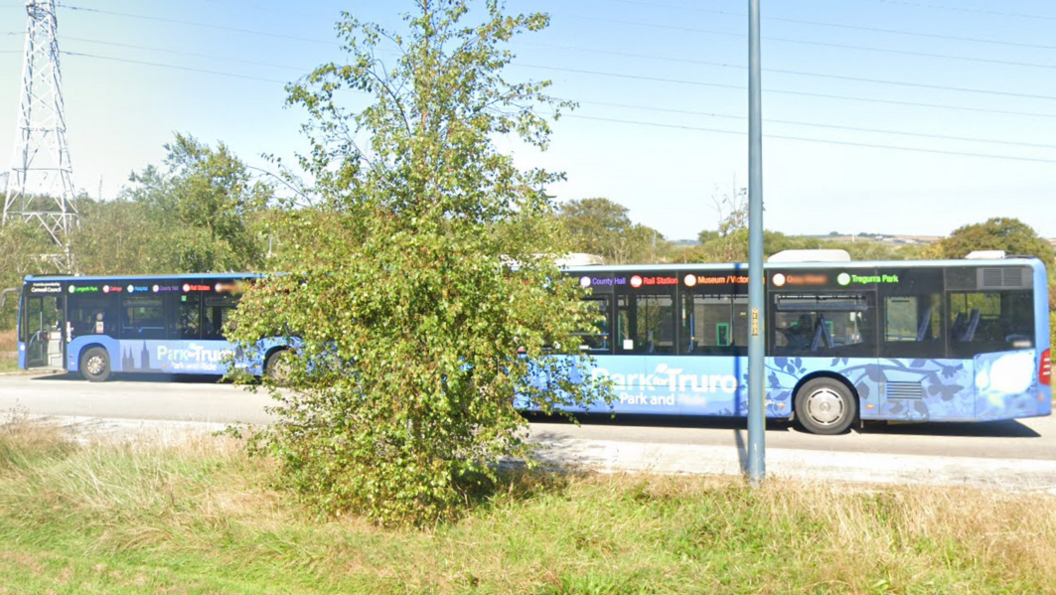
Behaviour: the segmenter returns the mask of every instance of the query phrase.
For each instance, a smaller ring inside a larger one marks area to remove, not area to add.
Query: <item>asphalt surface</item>
[[[768,477],[796,477],[888,483],[925,483],[967,485],[1056,492],[1056,418],[1048,417],[1011,421],[965,424],[875,425],[837,436],[813,436],[785,423],[769,423],[766,434],[766,464]],[[0,413],[14,411],[57,421],[76,431],[142,436],[143,432],[213,430],[233,423],[266,424],[272,419],[264,409],[272,401],[264,391],[254,394],[241,387],[217,383],[215,378],[135,378],[95,384],[66,375],[15,375],[0,375]],[[543,457],[560,466],[583,466],[606,471],[643,471],[661,473],[742,473],[745,465],[747,433],[744,419],[621,417],[615,420],[599,415],[580,418],[580,424],[530,417],[531,439],[544,447]]]

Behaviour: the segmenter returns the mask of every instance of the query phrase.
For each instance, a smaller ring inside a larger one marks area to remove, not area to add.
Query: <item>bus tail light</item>
[[[1040,365],[1039,376],[1040,383],[1044,385],[1051,385],[1052,366],[1051,353],[1050,349],[1047,349],[1042,353]]]

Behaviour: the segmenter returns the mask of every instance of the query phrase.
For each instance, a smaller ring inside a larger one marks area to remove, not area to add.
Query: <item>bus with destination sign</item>
[[[765,268],[765,319],[753,325],[749,310],[747,266],[711,264],[588,266],[565,269],[588,293],[587,301],[598,311],[597,334],[584,337],[582,348],[593,356],[593,367],[580,372],[610,381],[615,397],[610,410],[616,413],[717,416],[747,416],[747,346],[750,332],[765,332],[765,414],[771,418],[795,418],[805,430],[823,434],[841,433],[860,420],[921,421],[984,421],[1050,415],[1052,407],[1050,344],[1047,279],[1043,263],[1031,257],[994,260],[866,262],[768,262]],[[588,410],[609,412],[610,406],[599,400]]]
[[[106,381],[113,373],[226,374],[232,365],[256,375],[274,371],[282,354],[293,346],[283,339],[275,338],[262,339],[249,353],[241,353],[223,336],[231,315],[239,301],[241,284],[258,277],[254,274],[197,274],[193,275],[81,277],[75,276],[30,276],[25,278],[21,291],[18,324],[18,364],[21,369],[56,369],[80,374],[90,381]]]
[[[615,397],[610,407],[600,400],[587,409],[631,414],[742,416],[747,414],[747,346],[750,333],[765,333],[765,415],[777,419],[795,418],[808,432],[838,434],[860,420],[921,421],[985,421],[1049,415],[1052,409],[1051,354],[1046,272],[1042,263],[1033,257],[988,260],[939,261],[767,263],[765,271],[765,315],[761,320],[748,312],[748,266],[718,264],[575,266],[564,269],[582,288],[599,321],[596,332],[582,336],[582,349],[592,355],[593,364],[579,373],[610,381]],[[238,301],[240,285],[260,276],[251,274],[85,277],[64,276],[26,277],[21,293],[18,326],[18,363],[22,369],[49,368],[78,373],[93,381],[107,380],[112,373],[225,374],[230,364],[258,375],[274,371],[282,354],[297,346],[282,338],[264,338],[248,353],[238,353],[222,333]]]

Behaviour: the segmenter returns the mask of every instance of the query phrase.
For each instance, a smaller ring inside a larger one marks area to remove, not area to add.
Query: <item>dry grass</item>
[[[77,585],[96,592],[395,593],[845,593],[849,594],[984,593],[1056,593],[1056,516],[1054,495],[926,487],[880,487],[774,481],[755,491],[736,478],[514,473],[504,489],[460,522],[426,531],[382,531],[358,519],[316,519],[288,504],[282,493],[266,488],[271,471],[268,461],[246,458],[239,443],[227,438],[193,436],[169,446],[113,440],[78,446],[57,429],[17,420],[0,428],[0,587],[9,575],[41,592]]]
[[[13,328],[12,330],[0,331],[0,372],[12,371],[17,368],[17,333]]]
[[[0,352],[15,352],[17,349],[17,334],[15,329],[9,330],[0,330]]]

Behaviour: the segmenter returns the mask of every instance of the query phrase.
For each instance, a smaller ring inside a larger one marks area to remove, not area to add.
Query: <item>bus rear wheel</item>
[[[844,383],[831,378],[816,378],[805,383],[796,393],[795,402],[796,421],[804,430],[814,434],[831,435],[843,433],[851,426],[857,416],[857,399]]]
[[[91,382],[103,382],[109,379],[111,375],[111,370],[109,356],[107,350],[101,347],[93,347],[84,352],[81,358],[80,365],[81,372],[86,379]]]

